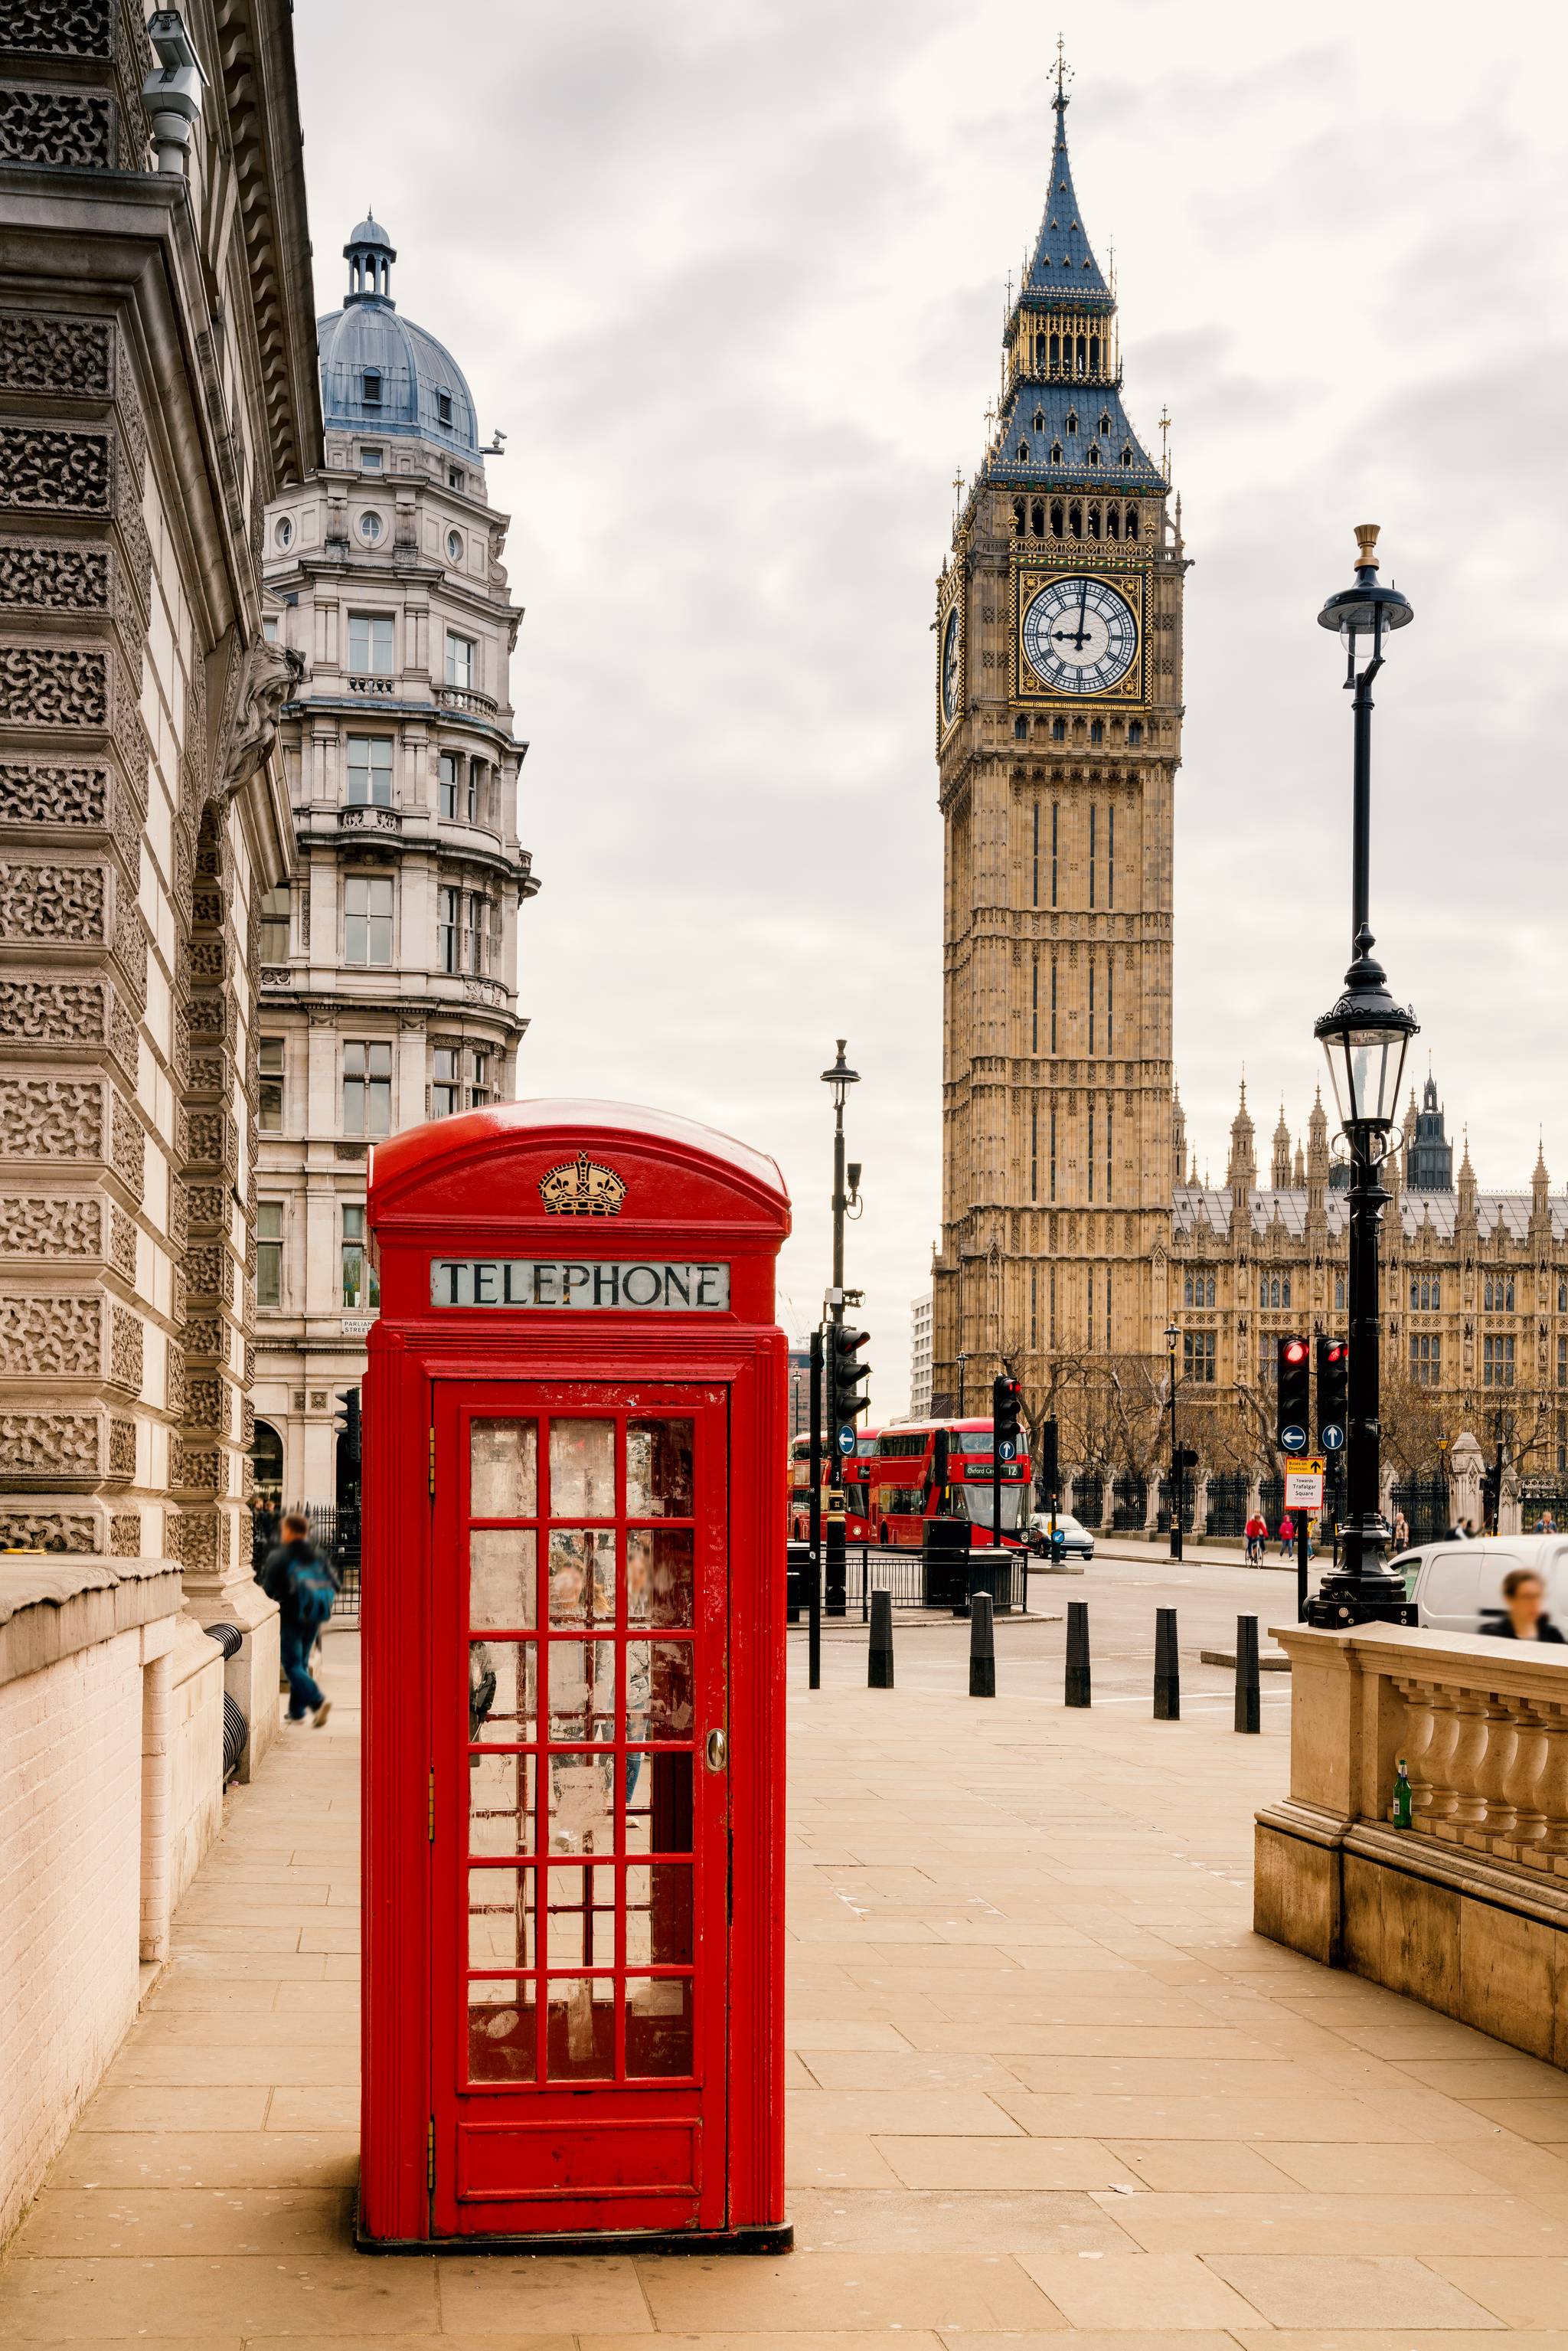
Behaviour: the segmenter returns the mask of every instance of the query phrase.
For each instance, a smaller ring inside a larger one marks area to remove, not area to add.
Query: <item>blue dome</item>
[[[343,251],[350,263],[350,289],[343,308],[318,320],[324,425],[335,427],[419,437],[437,445],[474,455],[479,454],[475,407],[466,381],[445,348],[423,329],[399,316],[387,288],[394,249],[386,232],[372,217],[357,227]]]

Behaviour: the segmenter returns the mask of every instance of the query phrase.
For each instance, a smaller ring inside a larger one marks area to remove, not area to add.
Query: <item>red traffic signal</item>
[[[1311,1346],[1308,1339],[1283,1335],[1277,1340],[1277,1442],[1287,1455],[1305,1453],[1310,1426]]]
[[[1306,1342],[1297,1339],[1288,1339],[1281,1343],[1281,1360],[1287,1364],[1293,1366],[1306,1362],[1309,1351]]]

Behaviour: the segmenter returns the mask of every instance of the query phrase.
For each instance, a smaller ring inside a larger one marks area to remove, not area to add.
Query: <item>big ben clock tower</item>
[[[936,1277],[934,1408],[987,1410],[990,1374],[1006,1356],[1032,1403],[1060,1391],[1063,1416],[1077,1417],[1067,1386],[1092,1410],[1093,1377],[1063,1383],[1062,1359],[1118,1358],[1128,1367],[1164,1354],[1173,1186],[1171,908],[1174,782],[1180,754],[1183,550],[1167,510],[1168,479],[1142,446],[1123,407],[1115,301],[1085,235],[1068,158],[1064,77],[1059,67],[1051,175],[1040,232],[1005,329],[1005,381],[985,458],[961,505],[939,587],[936,627],[939,796],[945,827],[944,1206]]]

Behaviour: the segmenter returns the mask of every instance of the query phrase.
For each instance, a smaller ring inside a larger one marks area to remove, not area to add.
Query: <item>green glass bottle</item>
[[[1405,1760],[1402,1756],[1396,1761],[1396,1777],[1393,1795],[1392,1823],[1396,1828],[1407,1829],[1412,1826],[1412,1793]]]

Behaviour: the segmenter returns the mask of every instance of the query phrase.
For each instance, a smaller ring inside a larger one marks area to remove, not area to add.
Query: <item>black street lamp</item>
[[[1183,1559],[1183,1457],[1177,1440],[1176,1401],[1176,1349],[1180,1334],[1174,1323],[1166,1329],[1169,1364],[1170,1429],[1170,1478],[1171,1503],[1169,1541],[1169,1559],[1177,1562]]]
[[[847,1183],[844,1125],[844,1112],[849,1087],[861,1080],[845,1060],[845,1040],[837,1040],[835,1063],[821,1073],[822,1081],[830,1085],[834,1113],[831,1283],[828,1294],[830,1325],[842,1325],[845,1309],[844,1270],[844,1221],[857,1186]],[[827,1512],[823,1577],[825,1609],[830,1616],[843,1617],[847,1604],[847,1573],[844,1513],[841,1498]],[[829,1432],[835,1446],[833,1467],[835,1480],[842,1472],[837,1447],[837,1427]],[[838,1361],[829,1332],[830,1366]],[[830,1419],[835,1416],[830,1401]]]
[[[1405,1052],[1418,1026],[1412,1010],[1394,1003],[1381,966],[1375,960],[1369,918],[1371,686],[1383,664],[1392,633],[1414,618],[1410,602],[1396,589],[1377,582],[1376,526],[1358,526],[1354,586],[1330,596],[1319,615],[1319,625],[1339,632],[1347,654],[1345,686],[1354,695],[1353,955],[1341,999],[1317,1023],[1350,1155],[1348,1279],[1348,1376],[1345,1501],[1342,1557],[1308,1606],[1307,1622],[1329,1630],[1373,1621],[1412,1622],[1402,1577],[1390,1573],[1383,1557],[1392,1535],[1381,1510],[1379,1228],[1389,1196],[1379,1182],[1381,1165],[1393,1148]]]

